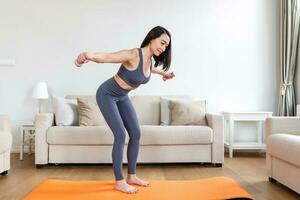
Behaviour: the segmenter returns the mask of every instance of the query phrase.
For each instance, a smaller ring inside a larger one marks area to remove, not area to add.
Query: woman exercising
[[[128,96],[129,91],[136,88],[141,84],[145,84],[150,80],[151,72],[161,75],[164,81],[171,79],[175,76],[173,72],[167,73],[171,63],[171,35],[165,28],[158,26],[152,29],[147,35],[141,45],[141,48],[135,48],[127,50],[123,50],[112,53],[97,53],[85,52],[81,53],[75,61],[75,66],[80,67],[85,63],[92,61],[98,63],[122,63],[116,75],[107,80],[100,85],[96,93],[97,103],[102,114],[114,136],[114,140],[112,152],[113,169],[115,177],[115,188],[120,191],[127,193],[137,193],[138,189],[130,185],[149,186],[149,183],[140,179],[136,175],[136,165],[139,149],[139,144],[141,132],[136,112]],[[126,134],[125,129],[127,130],[129,137],[127,152],[128,168],[128,175],[125,182],[122,171],[123,152]],[[152,57],[155,59],[154,68],[152,68]],[[156,68],[162,65],[162,70]]]

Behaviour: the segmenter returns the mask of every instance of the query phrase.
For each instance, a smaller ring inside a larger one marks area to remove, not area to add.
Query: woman
[[[158,26],[152,29],[147,35],[141,45],[141,48],[135,48],[127,50],[123,50],[112,53],[97,53],[85,52],[81,53],[75,61],[75,66],[80,67],[85,63],[89,61],[93,61],[97,63],[122,63],[116,75],[115,75],[101,84],[97,91],[96,96],[98,106],[106,121],[112,131],[114,136],[114,140],[112,152],[113,169],[115,177],[115,188],[120,191],[127,193],[137,193],[138,189],[130,185],[149,186],[149,183],[140,179],[136,175],[136,165],[139,149],[139,144],[141,131],[139,125],[138,119],[134,108],[128,96],[129,91],[136,88],[141,84],[145,84],[150,80],[151,72],[161,75],[164,81],[171,79],[175,76],[173,72],[169,73],[165,72],[169,69],[171,62],[171,35],[165,28]],[[125,143],[125,128],[129,135],[129,139],[127,152],[128,166],[128,175],[125,182],[122,172],[123,151]],[[152,68],[152,56],[155,61],[154,68]],[[163,66],[162,70],[155,68],[161,65]]]

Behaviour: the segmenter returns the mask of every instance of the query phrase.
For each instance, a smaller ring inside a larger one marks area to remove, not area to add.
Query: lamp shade
[[[44,82],[41,82],[37,83],[33,90],[33,92],[32,97],[36,99],[48,99],[48,95],[47,84]]]

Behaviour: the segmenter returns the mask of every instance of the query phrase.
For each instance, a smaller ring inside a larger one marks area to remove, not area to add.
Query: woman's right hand
[[[75,64],[77,67],[81,67],[82,65],[83,64],[88,62],[93,59],[93,54],[89,52],[84,52],[80,54],[79,54],[76,60],[75,59]]]

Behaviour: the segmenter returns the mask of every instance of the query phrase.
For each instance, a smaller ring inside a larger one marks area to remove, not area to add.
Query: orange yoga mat
[[[232,199],[236,198],[249,199],[253,199],[249,193],[248,193],[230,178],[222,177],[214,177],[200,180],[184,180],[180,181],[176,180],[156,180],[150,181],[150,187],[135,186],[140,190],[137,194],[128,194],[117,191],[114,188],[114,181],[82,181],[60,180],[49,179],[44,181],[29,193],[23,200],[130,200],[188,200],[201,200]]]

